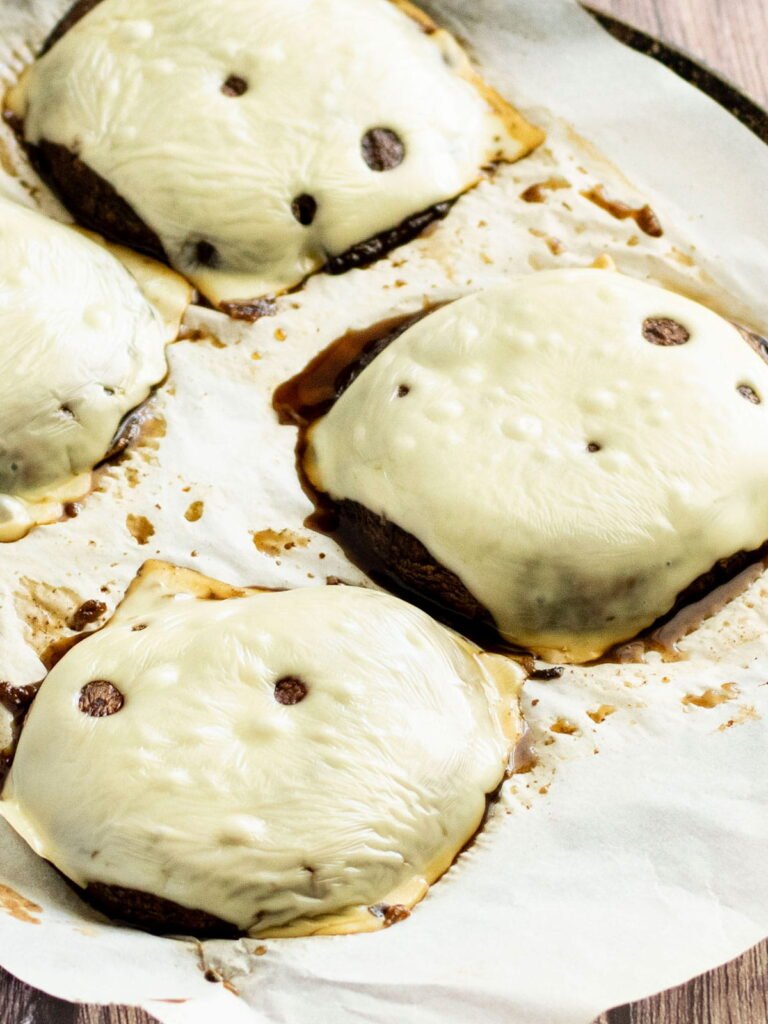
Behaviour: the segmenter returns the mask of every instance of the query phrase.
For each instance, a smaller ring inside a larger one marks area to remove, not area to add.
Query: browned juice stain
[[[212,983],[216,983],[220,984],[234,995],[239,996],[239,991],[234,985],[229,978],[225,976],[216,968],[208,966],[203,969],[203,974],[206,980]]]
[[[43,913],[43,908],[7,886],[0,884],[0,909],[17,920],[25,923],[40,924],[38,915]]]
[[[9,147],[4,140],[0,140],[0,168],[6,172],[9,177],[17,178],[18,171],[14,164]],[[13,121],[17,122],[21,131],[20,120],[14,117],[9,111],[3,111],[3,119],[13,127]]]
[[[10,735],[8,745],[4,748],[0,748],[0,788],[11,766],[23,721],[40,687],[40,683],[17,686],[0,680],[0,708],[4,708],[10,715]]]
[[[538,757],[534,746],[533,733],[526,725],[524,730],[514,749],[508,774],[514,775],[531,773],[538,765]]]
[[[155,411],[145,419],[137,442],[139,445],[143,443],[152,445],[154,441],[154,447],[157,447],[157,442],[166,436],[167,432],[167,423],[164,417]]]
[[[93,490],[97,489],[102,478],[113,468],[121,465],[131,454],[146,455],[145,449],[156,450],[160,439],[165,436],[167,429],[165,417],[157,410],[155,400],[156,390],[146,401],[127,415],[120,424],[108,452],[94,470]]]
[[[608,717],[616,712],[616,707],[611,705],[603,704],[593,711],[587,711],[588,717],[596,724],[602,724],[605,720]]]
[[[426,304],[421,311],[384,320],[362,330],[351,330],[333,342],[316,356],[300,373],[278,387],[273,395],[273,407],[281,424],[299,426],[299,436],[296,449],[296,466],[300,482],[306,494],[315,507],[314,513],[307,518],[305,525],[309,528],[334,535],[338,527],[337,518],[327,497],[314,487],[305,470],[305,460],[308,444],[308,434],[312,424],[328,412],[335,402],[382,350],[410,327],[439,308],[444,304]]]
[[[681,701],[683,705],[692,705],[699,708],[705,708],[710,709],[737,698],[739,694],[738,686],[735,683],[732,682],[723,684],[719,689],[709,689],[699,694],[688,694],[683,697]]]
[[[14,604],[17,615],[27,626],[29,643],[38,655],[55,639],[68,629],[70,620],[81,602],[80,596],[72,589],[62,586],[57,587],[45,582],[22,576],[17,582],[13,595]]]
[[[200,500],[196,500],[191,503],[184,514],[186,520],[190,522],[196,522],[200,520],[204,513],[204,502]]]
[[[39,655],[41,661],[48,672],[52,670],[59,661],[74,647],[92,634],[84,632],[73,636],[61,637],[51,642]]]
[[[233,319],[248,322],[255,322],[260,319],[277,315],[277,302],[274,296],[266,296],[252,301],[226,301],[219,304],[219,310]]]
[[[263,553],[273,557],[296,548],[306,548],[309,543],[309,538],[294,533],[287,529],[276,531],[272,529],[265,529],[251,534],[254,546]]]
[[[550,252],[554,255],[560,255],[566,251],[566,247],[558,238],[549,235],[544,231],[534,228],[529,228],[529,233],[534,237],[542,239],[547,246]]]
[[[612,199],[607,196],[603,185],[597,185],[590,189],[581,191],[581,195],[610,214],[614,218],[620,220],[633,219],[642,232],[652,237],[661,237],[664,232],[658,217],[648,204],[636,208],[618,200]]]
[[[375,917],[382,921],[383,928],[388,928],[407,919],[411,914],[411,910],[401,904],[377,904],[368,908],[369,912]]]
[[[567,720],[562,718],[559,718],[554,721],[550,727],[550,731],[557,734],[569,735],[573,735],[579,732],[579,728],[574,724]]]
[[[14,715],[25,712],[34,698],[39,688],[39,683],[16,686],[4,681],[0,681],[0,706]]]
[[[201,342],[208,342],[216,348],[221,349],[225,348],[226,344],[216,335],[208,329],[196,328],[192,328],[184,326],[179,333],[178,338],[179,341]]]
[[[159,447],[160,440],[166,435],[167,427],[165,419],[154,407],[152,397],[137,409],[127,415],[119,427],[110,449],[102,460],[92,471],[89,494],[103,490],[106,480],[114,476],[115,469],[122,469],[127,486],[134,488],[141,482],[139,469],[132,460],[138,458],[147,463],[155,461],[154,454]],[[62,520],[75,517],[82,511],[83,503],[88,499],[86,494],[76,502],[67,503],[63,509]]]
[[[91,599],[84,602],[75,610],[68,623],[69,628],[76,632],[82,632],[87,626],[96,622],[104,615],[107,610],[107,605],[103,602]]]
[[[761,717],[754,706],[750,705],[744,705],[739,708],[736,714],[718,727],[718,732],[724,732],[732,728],[743,724],[749,721],[759,721]]]
[[[201,340],[205,337],[205,331],[199,328],[192,328],[186,325],[182,325],[177,337],[177,340],[182,341],[190,341],[195,342]]]
[[[677,262],[686,267],[695,267],[695,260],[688,254],[683,252],[675,247],[672,247],[670,251],[669,256]]]
[[[389,318],[363,330],[349,331],[320,352],[301,372],[276,389],[273,399],[273,406],[281,424],[294,425],[305,428],[326,413],[340,395],[388,343],[437,307],[433,306],[419,313]]]
[[[126,527],[139,545],[146,545],[155,533],[155,529],[152,523],[143,515],[128,514],[126,518]]]
[[[546,192],[571,188],[571,183],[562,177],[552,177],[541,182],[536,183],[528,187],[521,193],[520,198],[526,202],[531,203],[545,203],[547,198]]]

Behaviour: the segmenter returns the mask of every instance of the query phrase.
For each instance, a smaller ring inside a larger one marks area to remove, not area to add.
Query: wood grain
[[[697,57],[730,80],[763,106],[768,106],[768,2],[764,0],[590,0],[592,6],[623,20]],[[671,991],[633,1005],[616,1009],[600,1018],[596,1024],[766,1024],[768,1020],[768,941],[730,964]]]
[[[695,55],[733,81],[756,100],[768,107],[768,0],[591,0],[593,5]],[[736,961],[674,990],[630,1006],[614,1009],[602,1016],[595,1024],[768,1024],[768,941]],[[0,969],[0,1023],[5,1024],[150,1024],[152,1018],[132,1008],[75,1006],[32,990]]]
[[[765,1024],[768,1020],[768,942],[764,942],[730,964],[706,974],[682,986],[638,1003],[613,1010],[601,1017],[594,1024]]]
[[[136,1008],[117,1006],[96,1006],[76,1005],[52,997],[25,985],[0,968],[0,1024],[155,1024],[155,1020]]]
[[[728,78],[764,106],[768,106],[768,2],[764,0],[590,0],[592,6],[611,14],[697,57]]]

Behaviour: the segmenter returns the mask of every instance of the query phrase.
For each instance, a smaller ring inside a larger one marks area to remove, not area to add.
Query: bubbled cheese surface
[[[459,300],[418,322],[378,356],[311,431],[307,468],[316,487],[338,499],[352,499],[421,540],[436,561],[454,572],[492,616],[505,637],[555,660],[587,660],[641,631],[670,609],[681,592],[720,559],[761,545],[768,536],[768,367],[729,322],[683,297],[609,271],[575,270],[542,273]],[[645,322],[669,318],[690,333],[687,343],[661,346],[644,337]]]
[[[94,881],[131,887],[217,916],[255,934],[373,929],[381,923],[367,908],[382,902],[412,905],[444,870],[482,822],[486,795],[501,782],[516,729],[515,696],[519,672],[507,660],[483,655],[411,606],[382,593],[341,586],[282,592],[242,592],[228,598],[225,588],[195,574],[149,563],[108,626],[72,649],[47,677],[29,715],[0,804],[0,812],[35,850],[81,886]],[[79,709],[80,688],[93,679],[110,681],[123,694],[124,706],[109,717],[90,717]],[[302,680],[308,693],[299,703],[284,706],[275,699],[275,684],[284,677]]]
[[[30,209],[0,198],[0,541],[17,539],[35,522],[59,517],[62,502],[79,498],[89,489],[91,469],[105,456],[124,416],[141,403],[166,373],[165,345],[174,337],[189,294],[186,286],[166,269],[149,270],[150,262],[127,254],[135,275],[101,244]]]
[[[103,0],[29,70],[10,105],[25,121],[26,139],[35,144],[42,139],[64,145],[110,183],[159,237],[173,266],[187,274],[212,301],[245,299],[294,287],[327,259],[472,186],[490,159],[516,159],[535,145],[542,136],[474,78],[463,52],[446,32],[429,30],[400,3],[384,0]],[[388,171],[372,170],[362,157],[361,138],[374,127],[394,130],[406,148],[402,164]],[[292,202],[308,195],[318,204],[312,225],[302,225],[292,211]],[[216,248],[207,265],[197,260],[197,242]],[[236,78],[236,95],[221,87]]]

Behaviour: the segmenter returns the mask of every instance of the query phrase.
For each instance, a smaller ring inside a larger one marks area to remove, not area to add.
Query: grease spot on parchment
[[[761,717],[754,706],[750,705],[742,705],[735,715],[718,727],[718,731],[724,732],[733,727],[741,725],[749,721],[759,721]]]
[[[192,328],[184,326],[179,333],[178,340],[182,341],[197,342],[206,342],[218,349],[226,348],[226,344],[208,328]]]
[[[42,907],[21,895],[11,888],[0,884],[0,909],[17,920],[25,923],[40,924],[39,917],[34,915],[42,914]]]
[[[145,516],[132,514],[128,514],[126,518],[126,527],[139,545],[146,545],[151,537],[155,534],[155,529],[153,525]]]
[[[554,733],[568,735],[573,735],[579,732],[578,726],[563,718],[559,718],[554,721],[550,727],[550,731]]]
[[[593,711],[587,711],[588,717],[596,724],[602,724],[605,720],[608,717],[616,712],[617,708],[612,705],[603,704]]]
[[[254,546],[261,552],[270,556],[275,557],[294,548],[306,548],[310,539],[286,529],[278,531],[271,529],[265,529],[251,534]]]
[[[13,595],[15,609],[20,619],[25,623],[27,639],[33,650],[39,655],[68,628],[70,619],[82,602],[81,597],[73,590],[63,586],[55,587],[47,583],[22,576],[19,580],[18,588]]]
[[[204,501],[198,500],[191,503],[184,514],[186,519],[190,522],[196,522],[200,520],[204,513]]]
[[[543,181],[537,182],[531,185],[521,193],[520,198],[526,202],[531,203],[545,203],[547,200],[546,192],[572,188],[571,184],[567,179],[553,176]]]
[[[167,423],[163,415],[154,408],[150,408],[142,422],[138,437],[130,453],[131,458],[139,459],[146,464],[157,464],[157,459],[156,453],[160,447],[160,443],[167,433]]]
[[[657,216],[648,203],[636,208],[616,199],[608,198],[604,185],[597,185],[590,189],[582,190],[581,195],[605,211],[618,220],[632,219],[645,234],[655,238],[661,237],[664,232]]]
[[[732,682],[723,684],[719,689],[709,689],[700,694],[688,694],[683,697],[681,702],[685,706],[694,706],[700,708],[710,709],[734,699],[738,696],[739,692],[737,685]]]
[[[197,963],[198,968],[203,974],[205,980],[216,984],[220,984],[234,995],[239,996],[239,992],[228,975],[222,965],[213,966],[207,959],[206,950],[202,943],[198,940],[194,940],[196,945]]]

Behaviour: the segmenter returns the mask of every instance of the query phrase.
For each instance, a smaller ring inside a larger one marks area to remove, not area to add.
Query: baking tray
[[[654,37],[586,4],[581,5],[616,39],[639,52],[655,59],[707,95],[733,115],[765,143],[768,144],[768,113],[735,85],[694,57]]]
[[[703,92],[734,116],[762,141],[768,145],[768,113],[735,85],[694,57],[616,18],[585,4],[581,4],[614,38],[633,49],[658,61],[679,76]],[[35,993],[38,998],[32,1002],[32,1020],[48,1019],[52,998],[8,977],[0,980],[0,991],[15,986]],[[626,1008],[621,1007],[607,1012],[607,1020],[625,1020]],[[115,1020],[125,1011],[115,1007],[115,1017],[108,1009],[109,1019]],[[136,1020],[149,1019],[138,1013]],[[4,1003],[0,997],[0,1007]]]

